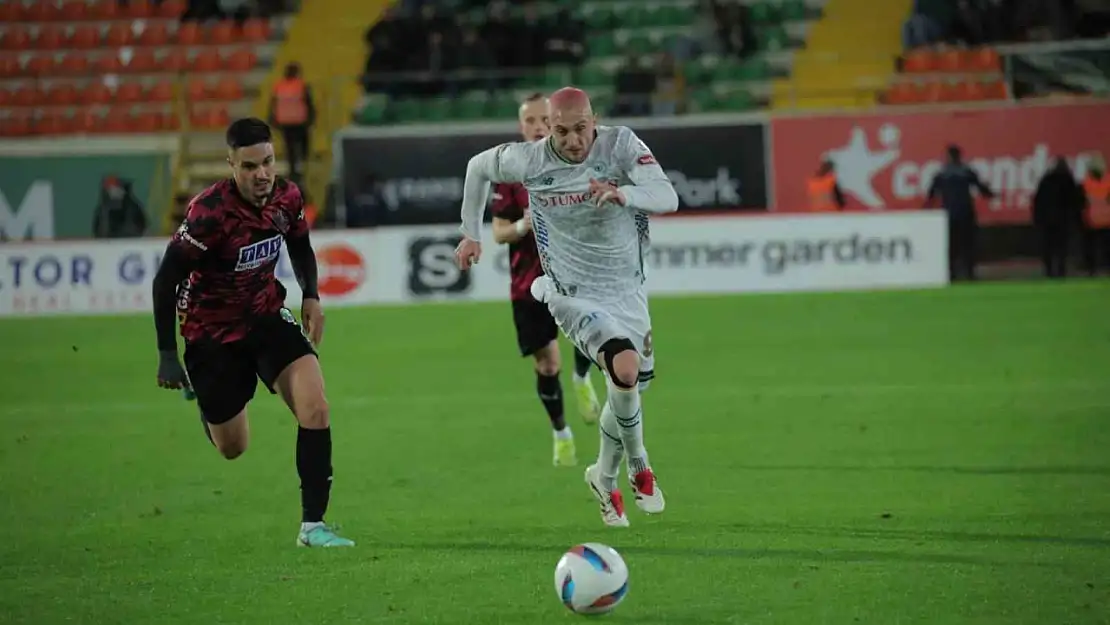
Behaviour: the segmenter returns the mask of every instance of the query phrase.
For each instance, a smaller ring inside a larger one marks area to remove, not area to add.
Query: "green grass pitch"
[[[580,468],[595,454],[598,434],[567,410],[578,439],[579,469],[553,469],[549,433],[528,362],[517,357],[508,304],[436,305],[408,308],[332,309],[322,353],[337,440],[331,519],[360,544],[350,551],[294,548],[299,509],[292,417],[262,389],[251,407],[252,447],[234,463],[221,459],[202,435],[193,403],[155,387],[156,352],[148,316],[0,321],[0,526],[0,623],[53,624],[377,623],[537,624],[578,622],[555,598],[552,569],[566,547],[597,540],[621,550],[632,572],[629,597],[606,621],[633,624],[1082,624],[1110,622],[1110,283],[1070,284],[996,284],[917,292],[656,299],[653,304],[658,377],[645,397],[646,441],[669,503],[664,516],[648,518],[631,508],[628,531],[603,528]]]

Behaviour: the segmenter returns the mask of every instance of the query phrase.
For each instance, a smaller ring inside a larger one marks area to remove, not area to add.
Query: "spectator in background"
[[[1041,233],[1042,258],[1046,276],[1050,278],[1064,278],[1067,273],[1070,233],[1082,210],[1083,200],[1082,190],[1076,182],[1074,175],[1064,157],[1058,157],[1054,166],[1042,178],[1038,184],[1033,201],[1033,224]]]
[[[942,40],[943,30],[936,18],[925,12],[921,5],[920,1],[915,1],[911,14],[903,25],[903,47],[908,50],[931,46]]]
[[[1110,180],[1106,176],[1106,165],[1101,155],[1097,155],[1088,162],[1088,170],[1082,186],[1083,192],[1083,203],[1079,225],[1082,241],[1084,264],[1091,276],[1097,275],[1099,269],[1110,265]]]
[[[724,6],[717,4],[715,14],[718,24],[718,35],[726,52],[741,58],[747,58],[756,48],[755,36],[751,25],[747,6],[737,3],[730,3]]]
[[[650,116],[652,96],[656,86],[656,76],[651,68],[645,65],[639,55],[634,54],[629,56],[624,66],[619,70],[615,79],[616,100],[612,114],[616,116]]]
[[[549,62],[577,66],[581,64],[585,55],[585,48],[582,35],[586,26],[579,20],[575,19],[573,15],[569,10],[564,8],[557,13],[550,27],[546,44],[546,54]]]
[[[821,162],[818,170],[807,182],[807,194],[809,198],[808,211],[813,212],[830,212],[843,211],[846,206],[846,201],[838,182],[833,161],[826,159]]]
[[[144,235],[147,228],[147,218],[142,204],[134,195],[131,181],[118,178],[112,174],[102,180],[99,202],[94,212],[93,235],[97,239],[113,238],[136,238]]]
[[[677,66],[673,55],[668,52],[664,52],[659,55],[656,65],[655,90],[652,106],[652,114],[656,116],[671,116],[684,112],[685,96],[685,80],[683,74]]]
[[[947,150],[947,162],[932,180],[925,203],[925,207],[933,207],[938,196],[943,208],[948,214],[950,277],[954,281],[962,275],[969,280],[976,280],[978,225],[976,206],[971,193],[973,187],[984,197],[993,198],[996,194],[982,182],[977,173],[962,161],[962,151],[958,146],[950,145]]]
[[[303,165],[308,157],[311,128],[315,120],[315,110],[310,88],[301,76],[301,67],[296,62],[286,65],[283,78],[274,85],[270,102],[269,120],[271,125],[279,129],[283,136],[289,165],[289,179],[299,184],[303,184]]]

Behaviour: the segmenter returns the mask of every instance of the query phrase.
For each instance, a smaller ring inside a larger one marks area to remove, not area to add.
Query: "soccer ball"
[[[613,610],[626,596],[628,588],[628,569],[622,557],[611,547],[597,543],[584,543],[576,546],[567,551],[558,562],[555,569],[555,590],[561,602],[573,612],[580,614],[602,614]]]

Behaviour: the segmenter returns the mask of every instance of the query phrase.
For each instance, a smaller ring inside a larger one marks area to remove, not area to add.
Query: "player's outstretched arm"
[[[506,143],[484,151],[472,157],[468,163],[464,184],[461,215],[462,221],[461,231],[466,238],[476,242],[481,242],[481,229],[491,183],[523,182],[527,165],[526,144],[516,143]]]
[[[186,252],[172,241],[167,248],[153,281],[152,294],[154,321],[159,354],[158,385],[164,388],[178,389],[187,385],[186,377],[177,356],[176,326],[177,322],[177,287],[190,275],[192,264]]]
[[[626,136],[621,138],[623,145],[618,147],[618,156],[622,168],[632,183],[617,188],[624,200],[624,206],[653,213],[668,213],[678,211],[679,200],[673,185],[646,144],[636,136],[632,130],[625,128]]]

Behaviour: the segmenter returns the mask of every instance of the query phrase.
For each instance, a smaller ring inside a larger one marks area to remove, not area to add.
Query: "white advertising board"
[[[946,218],[941,211],[901,211],[897,212],[798,216],[658,218],[651,225],[652,244],[646,255],[649,293],[658,294],[695,294],[895,288],[943,286],[948,283]],[[496,245],[487,229],[483,262],[467,274],[454,267],[453,252],[459,236],[456,226],[385,227],[377,230],[320,231],[312,233],[320,268],[320,290],[326,306],[400,304],[431,300],[505,300],[509,295],[508,247]],[[0,316],[116,314],[151,311],[151,283],[167,241],[163,238],[85,242],[7,243],[0,245]],[[296,306],[301,296],[284,249],[275,271],[289,291],[287,302]]]

